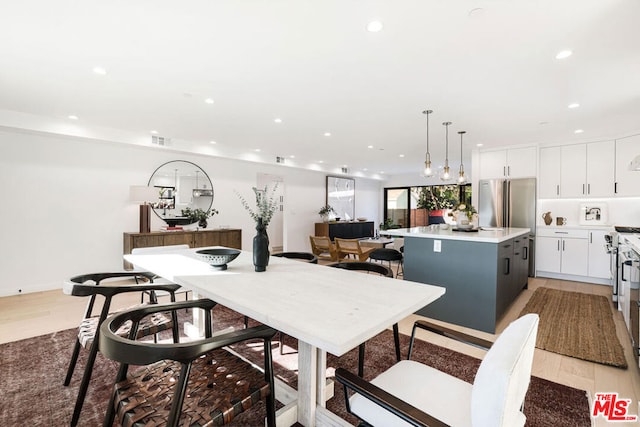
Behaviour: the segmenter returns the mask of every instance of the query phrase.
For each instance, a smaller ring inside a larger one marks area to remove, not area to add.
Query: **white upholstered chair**
[[[345,386],[345,396],[348,388],[357,392],[347,399],[347,410],[372,426],[434,426],[448,425],[460,427],[469,426],[515,427],[524,426],[526,418],[522,411],[525,397],[529,385],[539,318],[536,314],[528,314],[511,323],[498,338],[485,355],[478,370],[473,385],[415,361],[405,360],[394,365],[368,383],[352,373],[340,368],[336,370],[336,379]]]

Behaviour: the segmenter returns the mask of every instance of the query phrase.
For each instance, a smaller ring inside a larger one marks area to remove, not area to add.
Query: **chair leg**
[[[401,353],[399,335],[399,330],[398,325],[396,322],[393,326],[394,341],[396,354],[397,361],[400,362],[401,360]]]
[[[416,329],[416,323],[414,323],[414,325],[412,329],[412,333],[411,334],[407,360],[410,360],[412,354],[415,337]]]
[[[248,316],[244,316],[244,328],[246,329],[248,328],[248,324],[249,320]]]
[[[93,365],[94,365],[98,350],[98,335],[96,334],[92,343],[86,364],[82,380],[79,388],[77,397],[71,422],[71,426],[74,427],[77,425],[92,374]]]
[[[76,341],[72,355],[68,368],[66,376],[64,383],[64,386],[68,386],[70,383],[78,358],[81,345],[78,339],[76,337]]]
[[[284,354],[283,349],[283,334],[280,330],[279,333],[280,352],[280,355],[282,355]]]
[[[363,377],[364,366],[365,348],[365,344],[367,343],[363,343],[359,346],[358,367],[358,375],[359,377]]]

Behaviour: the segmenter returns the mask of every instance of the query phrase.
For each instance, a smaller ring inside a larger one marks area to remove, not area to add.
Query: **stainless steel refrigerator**
[[[535,245],[536,223],[536,178],[531,178],[505,180],[501,179],[491,180],[479,180],[478,206],[479,226],[484,227],[507,227],[530,228],[529,243],[529,276],[533,277],[535,273]]]

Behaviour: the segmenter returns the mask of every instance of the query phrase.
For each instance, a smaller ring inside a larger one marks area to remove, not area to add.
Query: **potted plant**
[[[277,183],[271,191],[270,195],[267,196],[268,190],[267,186],[260,190],[253,186],[252,188],[255,194],[255,208],[252,208],[243,196],[236,192],[242,204],[256,223],[256,229],[257,233],[253,240],[253,261],[256,272],[265,272],[268,264],[270,254],[269,249],[269,238],[266,230],[278,205],[275,197],[275,193],[277,188]]]
[[[473,223],[475,215],[477,217],[477,212],[475,208],[471,205],[467,205],[461,202],[455,209],[453,213],[454,219],[459,227],[461,225],[465,226]]]
[[[425,187],[420,195],[418,202],[418,207],[429,209],[429,224],[445,222],[444,219],[445,210],[453,208],[457,204],[456,197],[457,186],[453,185],[441,185],[437,186]]]
[[[318,213],[323,221],[324,222],[328,222],[328,221],[330,214],[334,214],[336,213],[334,209],[334,208],[327,204],[320,209]]]
[[[182,216],[188,218],[193,223],[198,222],[198,226],[202,228],[206,228],[208,224],[207,223],[207,219],[212,216],[219,213],[217,210],[212,208],[206,211],[200,208],[194,209],[188,207],[180,211]]]

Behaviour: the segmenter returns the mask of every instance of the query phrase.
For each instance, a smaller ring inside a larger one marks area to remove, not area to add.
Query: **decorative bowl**
[[[442,224],[438,224],[438,226],[441,230],[445,230],[449,229],[449,224],[445,223],[440,223]]]
[[[207,249],[197,250],[196,253],[200,259],[208,263],[213,267],[218,270],[227,270],[227,264],[235,259],[239,255],[241,251],[236,249],[224,248],[215,248],[213,249]]]

